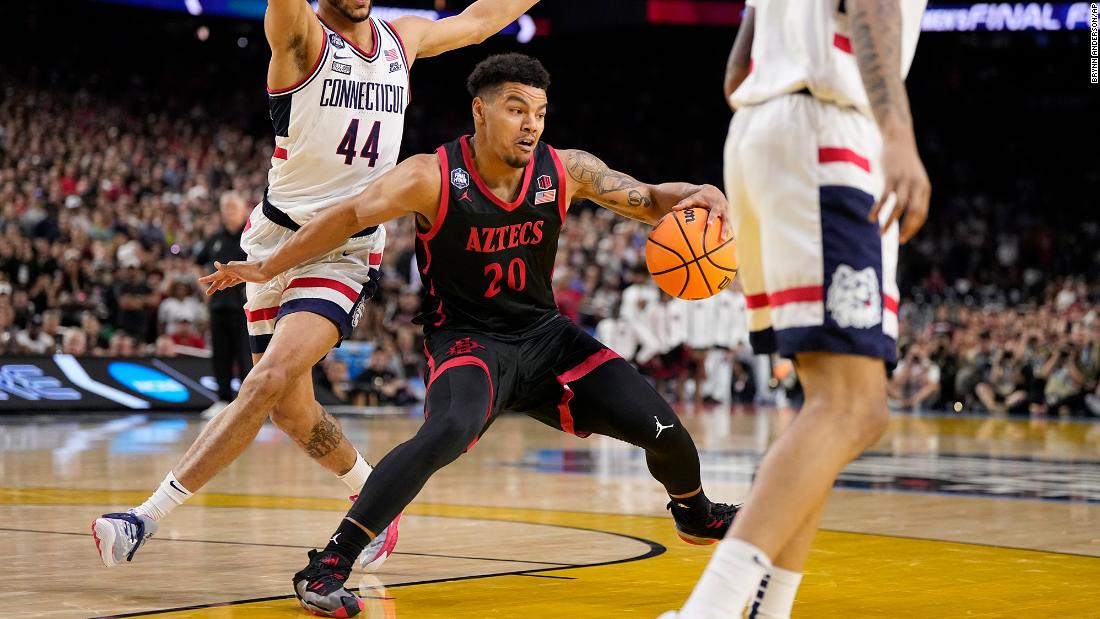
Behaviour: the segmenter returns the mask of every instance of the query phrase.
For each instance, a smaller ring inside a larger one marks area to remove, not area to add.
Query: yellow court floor
[[[795,607],[794,617],[1100,617],[1100,423],[897,416],[884,440],[846,471],[834,492]],[[290,590],[290,576],[305,563],[305,551],[323,544],[349,505],[343,488],[275,429],[266,427],[247,455],[162,523],[159,533],[130,564],[110,571],[100,565],[87,527],[98,513],[126,508],[143,500],[201,428],[200,422],[177,417],[120,416],[99,418],[13,418],[0,423],[0,545],[14,550],[0,568],[5,616],[46,617],[160,616],[165,617],[305,617]],[[403,519],[398,550],[378,575],[353,575],[367,603],[367,617],[653,617],[682,603],[709,558],[709,550],[681,543],[663,509],[665,499],[635,449],[609,439],[568,437],[523,418],[504,418],[468,454],[433,478]],[[683,415],[700,448],[707,491],[712,498],[735,501],[743,497],[760,453],[790,418],[790,413],[716,409]],[[416,418],[343,419],[348,437],[374,460],[416,430]]]

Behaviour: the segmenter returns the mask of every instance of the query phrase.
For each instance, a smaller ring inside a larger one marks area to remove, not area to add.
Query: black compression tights
[[[347,516],[376,534],[383,530],[415,497],[433,474],[459,457],[479,434],[485,424],[489,403],[489,386],[485,370],[476,366],[459,366],[446,371],[435,379],[427,395],[425,421],[415,436],[395,448],[379,462]],[[570,403],[577,429],[607,435],[643,448],[651,474],[672,494],[687,494],[701,488],[698,453],[690,436],[665,400],[625,361],[613,360],[602,365],[584,377],[569,384],[575,394]],[[360,527],[346,520],[341,523],[334,538],[326,548],[354,560],[369,540]]]

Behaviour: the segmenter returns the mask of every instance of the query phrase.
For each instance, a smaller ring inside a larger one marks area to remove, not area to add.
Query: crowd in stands
[[[84,91],[64,92],[8,81],[0,98],[0,356],[67,354],[111,356],[201,354],[208,348],[206,300],[194,279],[209,266],[196,263],[205,239],[219,230],[218,200],[229,191],[253,205],[262,196],[271,149],[269,140],[203,114],[163,110],[138,114],[120,102]],[[1018,227],[980,196],[966,203],[966,195],[951,197],[957,218],[935,220],[903,254],[900,358],[889,387],[896,407],[918,410],[958,410],[1037,415],[1100,413],[1100,282],[1095,251],[1100,245],[1100,229],[1095,222]],[[708,302],[683,302],[660,294],[644,269],[645,226],[588,206],[576,207],[562,236],[553,286],[561,311],[640,367],[666,395],[679,401],[760,402],[775,397],[775,388],[791,384],[774,360],[752,356],[744,319],[744,298],[735,286]],[[351,339],[374,343],[373,352],[354,367],[334,356],[325,362],[322,377],[339,396],[360,404],[408,404],[422,395],[424,366],[419,327],[412,322],[421,302],[409,219],[390,224],[382,288]]]

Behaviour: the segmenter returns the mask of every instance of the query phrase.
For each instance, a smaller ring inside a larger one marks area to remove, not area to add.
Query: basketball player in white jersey
[[[372,0],[320,0],[317,14],[306,0],[269,0],[264,27],[272,52],[267,76],[270,112],[275,131],[275,148],[265,200],[251,213],[241,244],[251,260],[266,257],[318,212],[358,194],[372,181],[397,164],[406,108],[409,101],[409,72],[412,61],[483,41],[522,15],[538,0],[477,0],[459,15],[437,21],[405,16],[390,23],[370,16]],[[358,494],[372,469],[344,436],[337,421],[314,400],[310,369],[353,330],[363,303],[373,294],[386,238],[382,225],[362,230],[335,251],[292,268],[275,281],[246,288],[246,310],[255,366],[241,387],[238,398],[212,420],[148,500],[127,512],[106,514],[94,521],[92,530],[103,564],[109,568],[129,560],[158,527],[157,523],[243,453],[268,417],[312,457]],[[389,556],[397,539],[396,520],[361,554],[361,565],[373,571]]]
[[[794,360],[807,397],[800,414],[764,457],[745,506],[682,609],[663,616],[689,619],[748,616],[757,619],[789,618],[802,571],[831,486],[841,470],[882,435],[887,426],[886,368],[896,362],[898,288],[894,278],[899,240],[905,243],[921,228],[927,214],[930,186],[916,147],[904,80],[914,56],[925,0],[748,0],[745,20],[735,42],[727,71],[726,94],[735,111],[725,151],[725,182],[739,248],[742,281],[747,300],[752,345],[757,353],[777,352]]]

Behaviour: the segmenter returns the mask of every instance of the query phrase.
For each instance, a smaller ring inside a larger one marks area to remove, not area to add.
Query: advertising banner
[[[154,411],[184,411],[205,409],[216,399],[215,388],[210,360],[197,358],[79,358],[59,353],[51,357],[17,357],[0,359],[0,412],[52,412],[133,410]]]
[[[217,397],[217,383],[213,376],[211,360],[207,358],[185,357],[161,358],[125,358],[75,357],[71,355],[59,354],[53,356],[0,358],[0,413],[60,413],[83,412],[156,411],[183,412],[205,410]],[[324,385],[314,384],[316,400],[327,407],[338,407],[345,404]],[[234,392],[239,389],[239,381],[234,378],[231,387]]]

